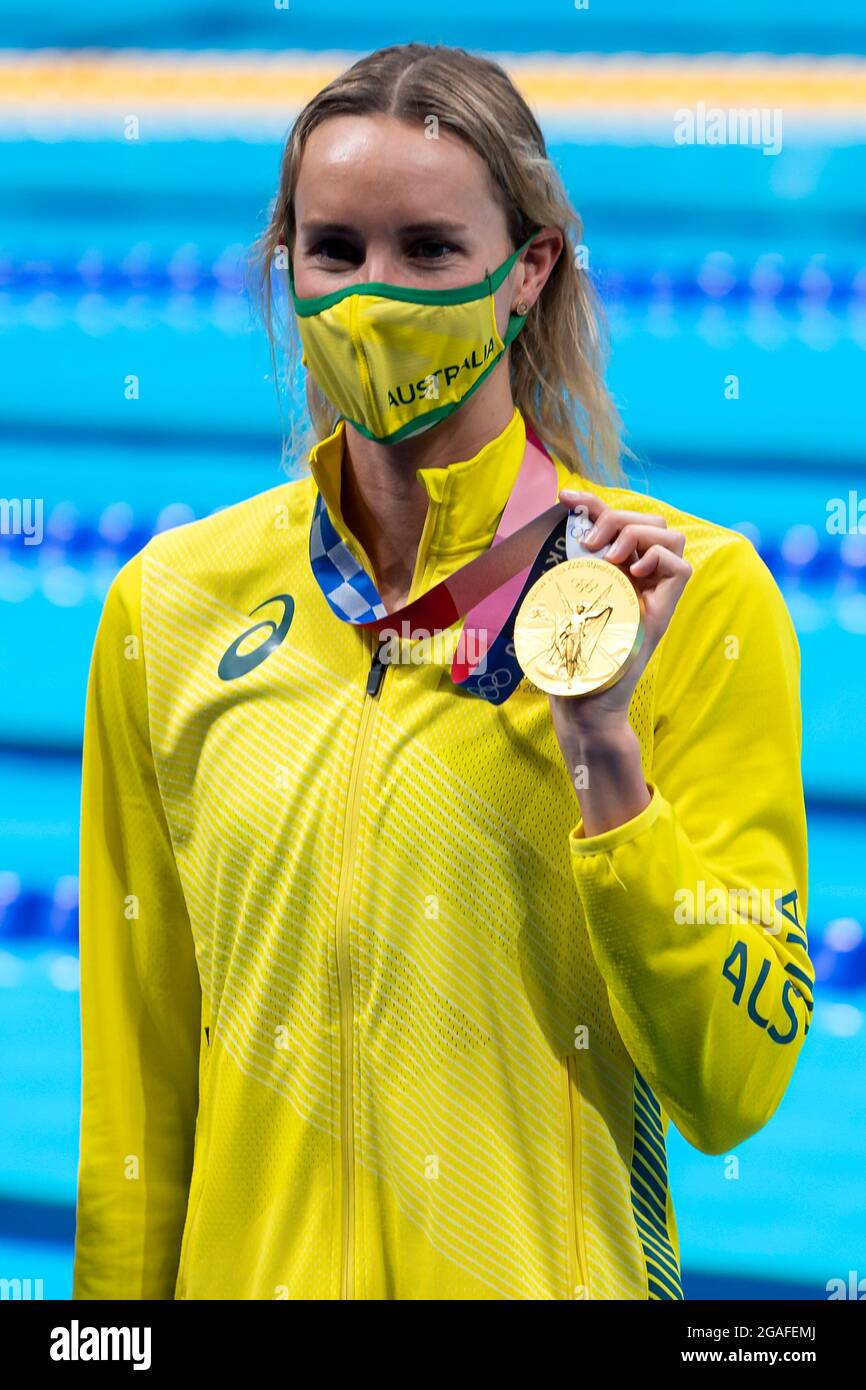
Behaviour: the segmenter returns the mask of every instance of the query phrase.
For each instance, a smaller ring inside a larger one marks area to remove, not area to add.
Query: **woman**
[[[315,437],[309,475],[154,539],[114,579],[95,644],[85,722],[81,925],[84,1074],[75,1298],[681,1299],[683,1290],[664,1150],[668,1119],[702,1152],[721,1155],[764,1126],[783,1095],[808,1026],[813,977],[804,932],[806,865],[796,638],[775,583],[745,538],[620,486],[616,418],[603,384],[593,296],[572,252],[581,232],[528,109],[500,67],[457,50],[412,45],[375,52],[333,82],[302,111],[288,140],[272,221],[259,247],[266,287],[274,267],[298,319]],[[422,649],[413,626],[406,660],[382,660],[373,618],[396,617],[492,547],[529,458],[541,471],[534,511],[585,507],[595,526],[586,544],[632,576],[646,603],[644,643],[627,673],[606,691],[578,699],[544,694],[507,666],[452,680],[452,650]],[[770,916],[748,909],[770,892]]]

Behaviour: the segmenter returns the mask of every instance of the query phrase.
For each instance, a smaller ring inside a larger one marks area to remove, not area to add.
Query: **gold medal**
[[[606,560],[588,555],[562,561],[541,576],[524,598],[515,619],[513,632],[516,660],[529,679],[546,693],[581,697],[610,687],[623,675],[640,648],[643,636],[644,602],[637,588],[624,571]]]

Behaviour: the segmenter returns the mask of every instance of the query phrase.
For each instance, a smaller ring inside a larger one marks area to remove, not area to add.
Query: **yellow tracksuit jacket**
[[[636,817],[598,836],[584,837],[576,793],[555,738],[547,697],[526,682],[499,708],[451,684],[448,653],[386,668],[377,693],[367,693],[371,637],[334,616],[311,574],[307,540],[317,486],[355,557],[371,566],[339,513],[342,427],[311,454],[311,474],[152,539],[113,580],[98,630],[88,687],[84,744],[81,888],[83,1091],[73,1296],[78,1299],[681,1299],[678,1240],[664,1154],[669,1119],[703,1153],[724,1154],[764,1126],[783,1095],[809,1025],[814,975],[806,945],[806,832],[800,768],[799,653],[790,618],[769,571],[742,536],[635,492],[595,487],[609,505],[659,513],[685,534],[693,575],[630,705],[652,802]],[[410,597],[414,598],[488,546],[524,453],[525,427],[517,410],[506,430],[468,461],[417,471],[430,499]]]

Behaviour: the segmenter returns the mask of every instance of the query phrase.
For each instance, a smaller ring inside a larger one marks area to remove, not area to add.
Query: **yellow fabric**
[[[635,492],[598,488],[609,504],[661,513],[685,533],[694,575],[630,706],[652,800],[640,815],[603,835],[586,838],[544,697],[523,684],[501,708],[454,689],[445,661],[388,668],[375,699],[365,693],[370,641],[333,615],[309,570],[308,531],[318,482],[338,526],[340,432],[316,450],[311,475],[154,538],[113,580],[96,640],[86,705],[81,884],[83,1103],[73,1296],[77,1299],[634,1299],[679,1297],[677,1230],[665,1176],[663,1131],[670,1116],[690,1142],[708,1153],[726,1153],[761,1128],[781,1101],[806,1032],[812,971],[805,945],[806,865],[796,638],[774,579],[743,537]],[[488,545],[522,457],[525,433],[520,415],[472,461],[417,471],[430,500],[412,588],[413,597]],[[784,904],[771,929],[747,920],[677,922],[675,903],[741,887],[770,890]],[[221,681],[219,659],[244,631],[287,610],[280,594],[295,600],[285,639],[249,674]]]
[[[462,402],[503,352],[504,344],[498,331],[493,294],[464,304],[436,305],[415,304],[374,294],[351,295],[312,316],[297,318],[304,351],[302,361],[312,372],[318,385],[341,414],[377,439],[390,439],[415,421],[422,428],[428,415]]]

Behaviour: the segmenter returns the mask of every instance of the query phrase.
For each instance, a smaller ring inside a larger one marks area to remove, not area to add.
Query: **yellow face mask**
[[[289,283],[303,349],[302,363],[311,371],[319,388],[346,420],[368,438],[390,444],[435,425],[459,407],[484,380],[525,324],[526,315],[512,314],[504,337],[499,336],[496,320],[494,295],[535,233],[487,278],[467,287],[429,291],[378,283],[362,283],[321,297],[298,298],[290,265]]]

